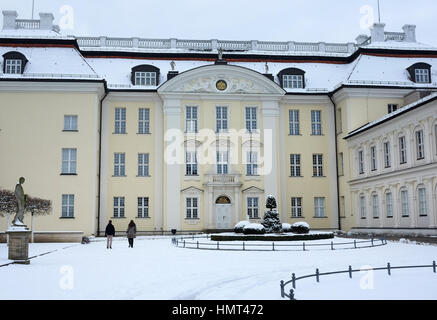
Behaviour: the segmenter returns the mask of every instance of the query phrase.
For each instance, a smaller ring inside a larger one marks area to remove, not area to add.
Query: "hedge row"
[[[283,235],[279,236],[269,235],[238,235],[234,236],[226,235],[211,235],[211,240],[214,241],[271,241],[275,242],[280,241],[289,241],[316,240],[329,239],[334,238],[334,233],[324,233],[322,234],[314,234],[292,235]]]

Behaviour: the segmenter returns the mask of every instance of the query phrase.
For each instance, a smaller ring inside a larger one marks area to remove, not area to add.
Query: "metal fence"
[[[294,291],[296,288],[296,282],[303,279],[315,277],[317,282],[320,283],[320,277],[326,275],[330,275],[347,273],[352,280],[352,275],[354,272],[369,271],[376,271],[387,270],[389,276],[391,275],[391,271],[397,269],[402,269],[425,268],[432,268],[435,274],[437,269],[436,262],[435,260],[431,265],[404,266],[398,266],[394,267],[388,262],[386,267],[356,269],[354,269],[349,265],[348,270],[320,273],[319,269],[317,268],[315,273],[313,274],[297,277],[296,278],[295,273],[293,273],[290,281],[284,282],[282,279],[280,282],[281,298],[288,298],[291,300],[296,300],[294,296]],[[292,285],[292,289],[290,289],[288,293],[285,293],[285,287],[290,284]]]
[[[219,241],[203,242],[198,242],[200,238],[211,239],[211,235],[196,236],[173,238],[172,243],[177,247],[192,249],[213,250],[244,251],[302,251],[325,250],[333,250],[356,249],[368,248],[382,246],[387,244],[387,242],[384,238],[367,240],[356,240],[348,242],[336,242],[332,241],[329,243],[311,243],[303,242],[300,244],[286,244],[278,242],[258,243],[245,242],[235,243],[224,243]]]

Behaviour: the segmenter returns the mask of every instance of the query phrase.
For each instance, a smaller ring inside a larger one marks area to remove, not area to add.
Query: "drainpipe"
[[[341,230],[341,223],[340,202],[340,195],[339,180],[338,159],[338,152],[337,131],[337,122],[336,105],[332,98],[332,94],[327,94],[330,99],[333,105],[334,109],[334,117],[335,143],[336,173],[337,196],[338,214],[338,229]]]
[[[96,234],[98,238],[100,235],[100,214],[101,192],[101,171],[102,149],[102,116],[103,102],[109,93],[107,88],[106,81],[104,83],[104,87],[105,93],[101,100],[100,101],[100,114],[99,119],[100,117],[99,126],[99,151],[98,172],[98,189],[97,196],[98,194],[97,221],[97,230]]]

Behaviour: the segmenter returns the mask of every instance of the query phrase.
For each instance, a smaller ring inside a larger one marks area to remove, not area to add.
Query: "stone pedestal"
[[[28,260],[29,254],[29,239],[31,232],[28,228],[24,227],[11,227],[5,232],[9,237],[9,242],[8,259],[13,260],[17,263],[29,264],[31,262]]]

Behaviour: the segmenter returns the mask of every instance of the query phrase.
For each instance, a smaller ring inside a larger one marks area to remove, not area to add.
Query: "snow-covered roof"
[[[400,115],[413,110],[415,108],[437,99],[437,91],[431,94],[406,106],[402,107],[395,111],[386,115],[367,124],[349,133],[344,139],[348,139],[349,138],[365,131],[380,124],[393,119]]]

